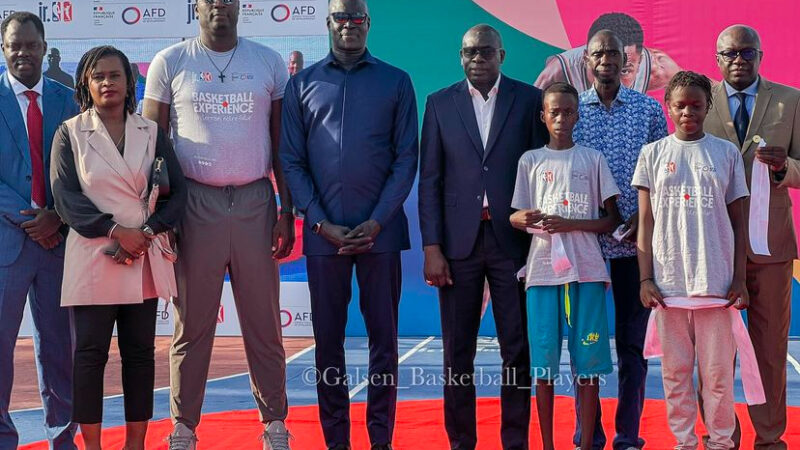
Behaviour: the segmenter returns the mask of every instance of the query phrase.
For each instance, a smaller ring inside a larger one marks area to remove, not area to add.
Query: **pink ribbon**
[[[551,236],[551,264],[553,269],[556,274],[562,273],[572,268],[573,266],[566,252],[560,232],[551,234],[540,228],[527,227],[526,229],[529,234],[543,234]]]

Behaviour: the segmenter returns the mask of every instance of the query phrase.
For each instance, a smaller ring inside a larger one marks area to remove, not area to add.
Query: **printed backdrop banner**
[[[705,0],[697,2],[678,0],[440,0],[419,2],[391,0],[370,0],[371,27],[368,37],[371,54],[410,73],[416,92],[420,119],[427,95],[465,78],[457,56],[464,32],[473,25],[485,22],[500,30],[506,55],[502,68],[505,75],[541,86],[562,75],[588,87],[591,83],[580,58],[591,23],[608,14],[606,27],[638,35],[642,46],[627,46],[628,61],[622,73],[625,84],[647,93],[663,103],[663,90],[670,77],[680,69],[698,70],[717,82],[721,79],[715,58],[715,39],[726,26],[743,22],[760,31],[764,54],[760,74],[773,81],[800,88],[800,40],[794,36],[800,11],[800,0]],[[69,85],[81,55],[94,45],[111,44],[125,52],[137,69],[137,99],[143,95],[149,64],[156,52],[177,42],[197,35],[199,26],[193,11],[194,0],[0,0],[0,20],[15,10],[27,10],[38,14],[45,21],[50,52],[59,49],[61,68],[46,66],[49,75]],[[327,0],[240,0],[239,33],[277,50],[286,61],[294,50],[303,53],[306,67],[325,57],[329,50],[325,23]],[[398,333],[403,336],[436,335],[441,334],[437,291],[424,283],[422,246],[418,223],[416,185],[404,206],[409,219],[412,250],[402,253],[403,281]],[[284,333],[310,333],[305,263],[300,247],[303,225],[299,218],[296,249],[281,265],[282,297]],[[347,329],[347,336],[366,336],[358,299],[358,288],[354,285]],[[234,306],[226,286],[218,330],[220,334],[236,333]],[[492,337],[496,332],[489,300],[479,334]],[[793,305],[800,308],[800,264],[794,264]],[[159,323],[160,333],[171,334],[170,311],[161,305]],[[800,337],[800,313],[792,316],[791,335]],[[610,292],[607,299],[612,331],[614,304]],[[800,207],[794,206],[795,223],[800,220]],[[800,194],[790,191],[796,206],[800,200]],[[31,330],[27,321],[23,330]]]
[[[311,313],[309,294],[306,283],[294,282],[282,282],[281,287],[281,326],[284,336],[312,336]],[[217,317],[216,336],[241,336],[240,326],[230,283],[226,282],[224,286],[220,306]],[[172,336],[174,328],[174,314],[171,303],[160,299],[156,319],[156,334],[162,336]],[[33,328],[29,308],[25,308],[23,322],[19,334],[21,336],[32,336]]]
[[[0,0],[0,19],[15,11],[30,11],[38,14],[46,26],[48,39],[136,38],[169,38],[191,36],[197,34],[197,19],[194,6],[196,0],[68,0],[56,1],[16,0]],[[326,34],[325,20],[327,9],[327,0],[286,0],[282,1],[266,0],[242,0],[239,18],[239,33],[244,36],[301,36]]]

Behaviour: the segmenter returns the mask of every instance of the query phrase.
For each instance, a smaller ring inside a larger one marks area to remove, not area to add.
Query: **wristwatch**
[[[141,231],[152,236],[156,234],[154,232],[153,230],[150,226],[145,224],[141,227]]]
[[[322,220],[312,225],[311,229],[314,234],[319,234],[322,225],[325,220]]]

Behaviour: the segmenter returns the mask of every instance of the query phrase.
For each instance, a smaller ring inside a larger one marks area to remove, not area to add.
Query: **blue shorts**
[[[570,357],[577,377],[585,378],[608,374],[613,371],[610,349],[606,303],[605,282],[593,282],[581,283],[573,282],[565,285],[528,287],[526,295],[528,335],[531,366],[531,374],[534,379],[546,379],[553,380],[560,373],[560,360],[564,327],[566,325]]]

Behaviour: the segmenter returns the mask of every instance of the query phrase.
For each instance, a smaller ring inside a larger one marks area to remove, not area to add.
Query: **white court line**
[[[791,354],[787,352],[787,359],[791,364],[797,373],[800,374],[800,362],[797,361]]]
[[[315,348],[315,344],[313,344],[286,358],[286,363],[287,365],[293,361],[309,352]],[[247,375],[249,375],[249,372],[240,373],[231,375],[207,380],[207,383],[222,381]],[[10,411],[9,413],[17,413],[41,410],[44,409],[41,407],[37,407],[33,408],[22,409]],[[118,394],[114,395],[103,397],[104,401],[123,397],[123,394]],[[160,388],[154,389],[153,392],[169,391],[170,387],[166,386]]]
[[[412,349],[407,352],[398,359],[398,366],[419,350],[432,341],[436,337],[430,336],[416,345]],[[349,392],[349,398],[352,399],[357,394],[365,388],[369,383],[369,376],[366,379],[362,381]]]

